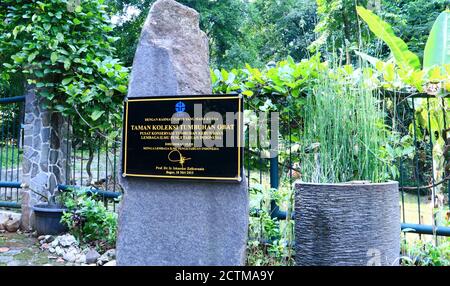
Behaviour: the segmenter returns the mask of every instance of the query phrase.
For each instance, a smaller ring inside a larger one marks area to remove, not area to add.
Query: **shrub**
[[[64,204],[67,209],[62,218],[62,222],[68,226],[70,233],[76,237],[81,242],[91,244],[101,249],[105,249],[114,247],[116,241],[117,223],[117,214],[107,210],[102,201],[99,201],[97,197],[86,190],[81,189],[79,190],[73,191],[73,196],[68,196],[66,199]]]
[[[96,132],[111,133],[110,140],[119,134],[113,125],[121,120],[121,109],[123,96],[127,91],[128,69],[122,66],[118,59],[114,58],[115,50],[112,45],[116,38],[111,36],[112,27],[104,0],[85,0],[81,1],[57,0],[40,1],[2,0],[0,7],[0,77],[12,84],[25,81],[34,88],[40,97],[46,99],[44,103],[52,110],[77,119],[73,121],[75,135],[91,141],[96,138]]]
[[[425,242],[420,240],[412,243],[408,243],[406,239],[402,245],[402,252],[404,256],[401,259],[401,264],[407,266],[450,266],[450,240],[441,243],[436,245],[430,242]]]

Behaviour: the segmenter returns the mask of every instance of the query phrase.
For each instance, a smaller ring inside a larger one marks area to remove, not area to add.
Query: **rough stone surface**
[[[19,229],[20,225],[21,218],[21,214],[9,211],[0,210],[0,230],[2,231],[15,232]]]
[[[94,249],[89,249],[85,255],[85,259],[87,264],[92,264],[97,262],[97,260],[100,256],[100,254]]]
[[[116,251],[115,249],[111,249],[107,251],[97,259],[97,265],[102,266],[116,259]]]
[[[120,209],[117,248],[117,265],[240,265],[244,264],[248,224],[248,196],[245,179],[241,184],[197,182],[165,181],[140,178],[120,178],[124,193]],[[206,35],[199,29],[199,16],[197,12],[172,0],[159,0],[153,6],[143,28],[139,45],[135,56],[129,89],[128,97],[172,95],[203,95],[212,93],[208,57],[208,43]]]
[[[295,222],[296,252],[296,264],[302,266],[316,265],[321,266],[358,266],[381,265],[398,265],[400,252],[400,209],[398,201],[399,192],[397,182],[381,184],[341,184],[329,185],[296,183]]]
[[[142,96],[142,91],[147,96],[151,94],[164,95],[186,95],[211,94],[211,83],[209,66],[208,40],[206,34],[199,29],[199,14],[194,10],[186,7],[172,0],[160,0],[153,5],[142,30],[141,37],[135,56],[129,88],[129,97]]]
[[[19,220],[21,219],[21,215],[20,213],[12,212],[13,211],[0,210],[0,223],[4,223],[5,222],[11,218],[17,219]]]
[[[11,218],[4,223],[4,225],[5,229],[9,232],[15,232],[19,229],[20,225],[20,219],[14,218],[11,217]]]
[[[67,149],[70,145],[68,133],[68,124],[61,114],[48,111],[43,107],[43,99],[38,97],[33,86],[29,86],[26,94],[25,111],[24,134],[22,171],[22,182],[29,187],[22,190],[22,220],[21,225],[23,230],[29,230],[33,228],[34,220],[32,206],[39,202],[41,197],[31,190],[47,196],[54,193],[57,188],[57,184],[63,183],[66,179],[66,170],[68,176],[71,172],[65,168],[71,163],[66,161],[66,157]]]

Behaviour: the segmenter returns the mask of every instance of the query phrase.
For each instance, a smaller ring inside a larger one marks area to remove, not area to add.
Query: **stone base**
[[[245,255],[248,227],[248,196],[245,182],[238,184],[222,183],[172,182],[156,181],[134,178],[123,179],[124,190],[130,190],[124,194],[119,216],[119,229],[117,245],[117,257],[118,265],[147,265],[156,266],[179,265],[183,266],[200,265],[243,265],[245,261]]]

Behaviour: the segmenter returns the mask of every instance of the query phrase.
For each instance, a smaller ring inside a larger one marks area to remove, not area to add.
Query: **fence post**
[[[44,100],[36,94],[36,90],[34,86],[27,86],[25,101],[24,135],[23,150],[22,173],[22,184],[24,188],[22,192],[22,220],[21,227],[25,230],[31,230],[34,225],[34,221],[32,207],[43,198],[38,193],[46,197],[54,193],[57,189],[58,184],[61,184],[66,176],[66,161],[67,159],[66,152],[69,141],[67,121],[60,113],[49,111],[43,107]]]
[[[270,185],[271,189],[277,189],[278,191],[279,183],[279,176],[278,159],[278,155],[274,156],[276,157],[271,157],[270,160]],[[271,210],[270,214],[272,219],[277,217],[277,216],[279,212],[279,207],[274,199],[272,199],[271,202]]]

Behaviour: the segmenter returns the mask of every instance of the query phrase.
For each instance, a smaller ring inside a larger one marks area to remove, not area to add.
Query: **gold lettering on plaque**
[[[171,162],[176,163],[180,163],[180,164],[183,169],[185,161],[191,160],[191,158],[187,158],[183,156],[179,150],[175,149],[176,150],[172,150],[168,155],[168,160]],[[180,158],[173,158],[174,155],[171,154],[178,153],[179,157]]]

